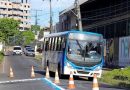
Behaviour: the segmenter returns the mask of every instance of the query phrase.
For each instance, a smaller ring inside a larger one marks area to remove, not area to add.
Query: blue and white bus
[[[53,33],[48,35],[44,37],[43,48],[43,54],[42,63],[45,70],[48,65],[50,71],[55,72],[57,68],[58,70],[59,75],[63,74],[64,75],[69,75],[71,70],[72,73],[73,71],[73,75],[82,76],[86,76],[90,79],[92,79],[94,74],[97,74],[97,77],[101,77],[103,63],[104,61],[103,54],[104,48],[103,50],[103,45],[104,41],[103,40],[103,36],[100,34],[88,32],[74,31],[65,31],[67,32]]]

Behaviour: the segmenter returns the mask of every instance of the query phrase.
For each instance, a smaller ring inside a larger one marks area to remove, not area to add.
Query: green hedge
[[[35,60],[39,60],[38,61],[42,60],[42,55],[35,55]]]
[[[0,52],[0,64],[3,60],[4,55],[3,52]]]
[[[103,74],[101,79],[99,79],[103,82],[108,83],[115,86],[126,87],[130,87],[130,67],[125,67],[127,68],[119,69],[115,69],[106,73]]]

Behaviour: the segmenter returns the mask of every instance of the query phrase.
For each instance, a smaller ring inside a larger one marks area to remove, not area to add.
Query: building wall
[[[107,47],[108,51],[107,49],[108,52],[106,57],[107,57],[106,63],[107,62],[108,66],[121,66],[120,63],[121,63],[119,55],[119,38],[126,36],[130,36],[130,0],[88,0],[80,5],[81,14],[83,30],[84,31],[96,32],[97,33],[103,34],[104,38],[107,40],[107,44],[108,43],[112,42],[110,41],[111,39],[113,43]],[[64,17],[69,16],[68,18],[70,18],[70,22],[67,22],[67,24],[71,24],[69,25],[75,24],[74,20],[72,20],[76,17],[71,13],[70,13],[73,9],[74,7],[69,10],[61,14],[60,20],[62,20],[62,26],[64,26],[66,25],[66,20],[65,22]],[[72,28],[68,26],[69,27],[62,27],[62,29],[63,31],[72,29]]]
[[[10,18],[14,18],[16,20],[20,20],[21,22],[19,26],[19,28],[21,31],[25,30],[29,30],[27,29],[31,28],[30,23],[30,11],[29,13],[30,9],[30,4],[28,3],[15,2],[5,1],[0,1],[0,18],[6,17]]]
[[[119,40],[119,65],[122,66],[130,66],[130,36],[126,37],[121,37]]]
[[[67,31],[73,29],[77,29],[77,26],[76,17],[72,11],[68,11],[70,12],[65,13],[61,15],[60,15],[59,19],[60,23],[59,21],[60,25],[60,31],[58,32],[63,31]]]

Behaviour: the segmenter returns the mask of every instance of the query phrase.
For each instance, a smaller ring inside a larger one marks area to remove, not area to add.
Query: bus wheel
[[[58,63],[58,70],[59,78],[63,77],[62,76],[60,70],[61,72],[60,65]]]
[[[49,68],[49,60],[47,60],[47,64],[46,64]]]
[[[93,81],[93,77],[88,77],[89,82],[90,81]]]

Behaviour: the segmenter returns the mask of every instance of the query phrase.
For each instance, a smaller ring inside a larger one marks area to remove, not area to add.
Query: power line
[[[39,24],[38,23],[38,11],[42,11],[40,10],[34,10],[35,12],[35,17],[34,15],[35,19],[35,25]]]

